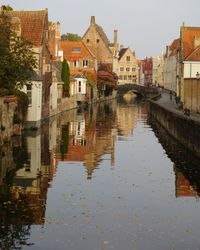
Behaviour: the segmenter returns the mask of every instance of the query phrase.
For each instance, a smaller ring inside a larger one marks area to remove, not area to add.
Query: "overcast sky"
[[[50,21],[58,21],[61,23],[62,33],[76,33],[82,36],[88,27],[90,20],[90,16],[93,15],[96,17],[96,23],[104,28],[104,30],[111,42],[113,41],[113,30],[118,29],[118,38],[119,44],[123,44],[125,47],[129,47],[133,50],[135,50],[137,58],[141,59],[147,56],[156,56],[165,50],[166,45],[171,43],[176,38],[179,36],[180,25],[184,22],[186,26],[200,26],[200,0],[131,0],[47,0],[0,0],[0,4],[8,5],[12,6],[14,10],[36,10],[48,8]]]

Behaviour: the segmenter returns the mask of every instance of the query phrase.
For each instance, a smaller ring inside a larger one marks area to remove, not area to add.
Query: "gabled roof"
[[[88,75],[93,81],[95,85],[96,83],[96,70],[92,68],[85,68],[83,69],[70,69],[70,75],[74,77],[75,75],[79,75],[81,74],[85,76],[87,78]]]
[[[178,38],[179,39],[175,39],[170,46],[170,52],[171,50],[170,55],[171,56],[173,56],[177,54],[177,51],[180,47],[180,39]]]
[[[64,54],[64,58],[68,59],[73,58],[87,58],[89,57],[95,59],[95,58],[94,54],[90,51],[82,41],[60,41],[60,46],[63,51]],[[80,48],[80,52],[79,50],[76,50],[76,48]]]
[[[196,48],[194,46],[195,39],[196,37],[200,37],[200,27],[183,27],[185,26],[181,27],[181,34],[183,50],[182,51],[183,60],[185,60]]]
[[[20,19],[21,27],[21,34],[23,38],[29,41],[35,46],[37,47],[42,45],[44,32],[45,26],[45,19],[47,18],[48,21],[48,11],[46,10],[41,10],[39,11],[7,11],[6,14],[11,17],[17,17]]]
[[[127,51],[130,51],[130,55],[132,55],[135,59],[135,52],[132,52],[130,48],[129,47],[127,48],[122,48],[119,52],[119,56],[118,60],[122,60],[120,59],[125,55]]]
[[[96,24],[95,21],[95,17],[93,16],[91,16],[91,20],[89,28],[87,30],[83,36],[84,37],[86,35],[92,25],[94,27],[96,31],[102,39],[104,42],[105,43],[108,45],[110,44],[110,42],[105,33],[102,27]]]
[[[103,41],[107,47],[110,52],[111,52],[110,45],[111,47],[111,44],[102,27],[96,24],[95,19],[95,17],[93,16],[91,16],[91,20],[90,25],[86,31],[82,38],[86,37],[85,36],[89,31],[91,27],[94,27],[96,31]]]
[[[185,61],[200,61],[200,46],[199,46],[193,51],[192,52],[187,58],[185,58]]]
[[[124,54],[125,54],[128,49],[129,48],[124,48],[119,51],[119,56],[118,60],[120,60]]]
[[[110,42],[105,33],[102,27],[96,24],[95,23],[95,27],[97,31],[98,32],[100,37],[102,38],[105,43],[109,45],[110,43]]]

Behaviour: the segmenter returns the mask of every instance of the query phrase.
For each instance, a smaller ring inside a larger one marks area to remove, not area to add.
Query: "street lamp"
[[[199,80],[200,78],[200,73],[198,71],[196,74],[196,79]]]

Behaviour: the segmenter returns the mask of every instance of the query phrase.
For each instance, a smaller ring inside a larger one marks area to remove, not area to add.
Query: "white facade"
[[[176,56],[169,56],[165,58],[164,63],[164,88],[177,92],[177,61]]]
[[[184,78],[197,78],[197,73],[199,73],[200,75],[200,62],[188,61],[184,61]]]
[[[24,167],[24,168],[19,169],[16,173],[16,179],[20,178],[21,179],[36,179],[38,174],[41,169],[41,135],[37,135],[36,137],[27,137],[27,147],[28,157],[28,161]]]
[[[86,79],[83,77],[77,77],[75,76],[74,78],[75,80],[71,86],[70,91],[72,93],[70,93],[72,96],[78,94],[86,95],[86,85],[87,79]]]
[[[41,118],[42,102],[42,81],[31,81],[31,82],[23,86],[23,87],[22,91],[27,94],[29,102],[28,108],[26,121],[32,123],[33,126],[38,126],[40,122]]]

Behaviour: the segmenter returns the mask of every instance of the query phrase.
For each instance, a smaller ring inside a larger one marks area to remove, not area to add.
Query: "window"
[[[98,43],[101,41],[98,39],[95,41]]]
[[[27,86],[27,90],[28,102],[29,106],[33,105],[32,104],[32,85],[30,84],[25,85]]]
[[[127,80],[127,76],[125,74],[124,79],[125,80]]]
[[[78,92],[81,93],[81,81],[79,81],[78,84]]]
[[[79,47],[76,47],[72,48],[72,51],[75,52],[80,52],[81,50],[81,48]]]
[[[88,43],[91,41],[88,39],[85,41]]]
[[[128,77],[128,80],[131,80],[132,78],[132,76],[130,74]]]
[[[126,71],[129,72],[130,70],[130,68],[128,67],[126,67]]]
[[[77,68],[79,67],[79,61],[76,61],[75,59],[74,63],[74,67]]]
[[[132,69],[132,72],[136,72],[134,71],[136,70],[134,66]]]
[[[122,75],[119,75],[119,80],[122,80],[123,79]]]
[[[130,56],[127,56],[126,59],[129,63],[130,61]]]
[[[134,75],[132,76],[132,80],[135,84],[137,80],[137,79],[136,75]]]
[[[124,67],[120,67],[120,71],[124,71]]]
[[[83,60],[83,67],[87,67],[88,65],[88,60]]]

